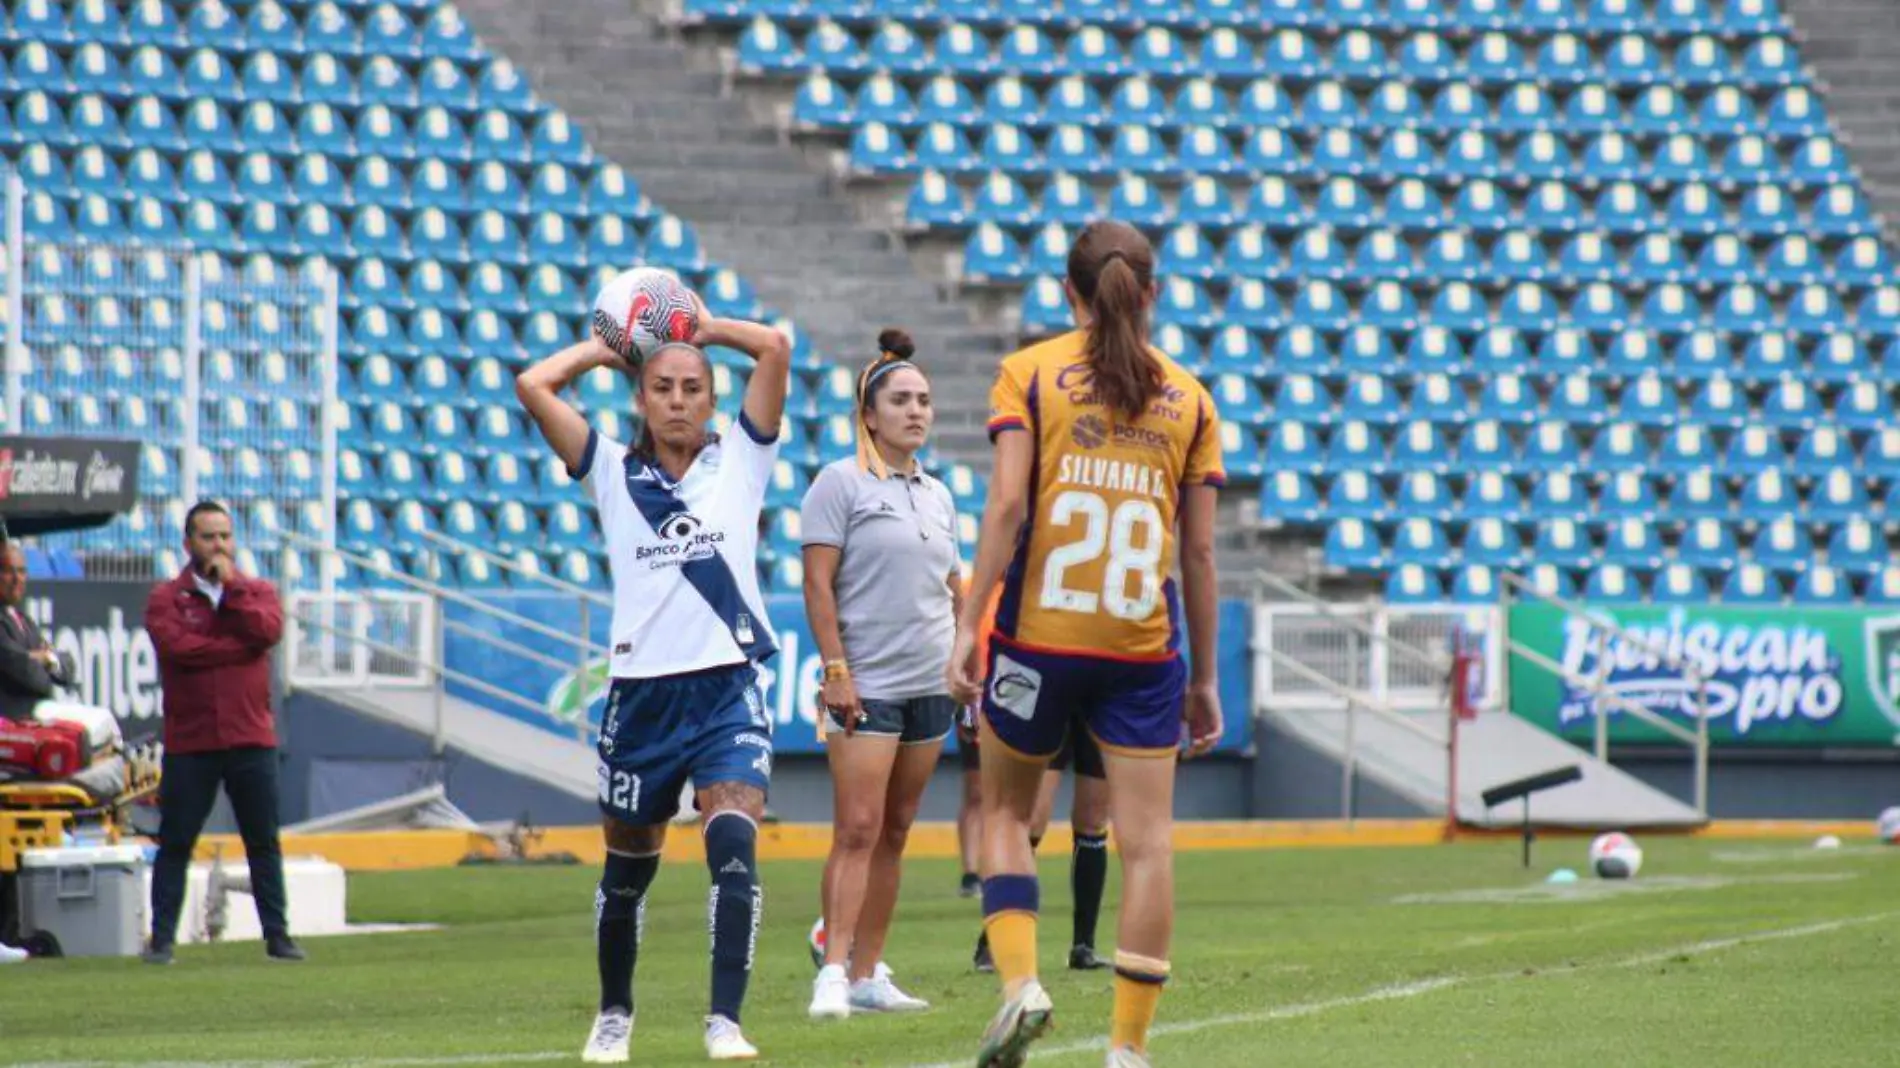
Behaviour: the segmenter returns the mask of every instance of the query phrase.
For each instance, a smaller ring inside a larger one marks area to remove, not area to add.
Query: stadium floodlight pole
[[[8,170],[6,174],[5,197],[5,234],[7,265],[6,292],[7,322],[13,325],[7,332],[5,351],[5,418],[8,432],[18,433],[21,428],[23,386],[27,361],[24,339],[24,218],[25,198],[24,183],[16,172]]]
[[[180,453],[181,492],[187,507],[200,501],[198,454],[202,400],[202,351],[203,271],[202,254],[194,252],[187,256],[185,266],[185,310],[183,360],[183,401]]]

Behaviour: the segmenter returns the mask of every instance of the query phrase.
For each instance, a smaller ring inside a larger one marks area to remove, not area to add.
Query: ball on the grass
[[[1900,844],[1900,806],[1894,806],[1881,811],[1877,821],[1877,835],[1883,841],[1890,844]]]
[[[1598,836],[1592,842],[1589,849],[1591,869],[1598,877],[1606,879],[1624,879],[1633,878],[1641,868],[1643,857],[1642,851],[1633,838],[1622,832],[1612,832]]]
[[[1834,835],[1824,835],[1815,840],[1814,847],[1818,850],[1836,850],[1840,849],[1842,844],[1840,839]]]
[[[593,300],[593,334],[637,371],[648,357],[665,344],[689,341],[699,329],[697,307],[690,289],[673,273],[658,268],[642,267],[624,271],[607,281]]]

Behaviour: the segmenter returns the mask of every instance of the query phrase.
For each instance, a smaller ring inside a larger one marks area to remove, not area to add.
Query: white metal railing
[[[146,498],[132,515],[101,530],[44,535],[41,546],[85,552],[89,577],[148,578],[174,569],[183,510],[202,498],[220,499],[234,513],[244,546],[267,553],[274,530],[287,525],[332,544],[337,514],[337,381],[339,373],[338,276],[333,266],[320,258],[293,265],[263,256],[246,257],[241,265],[184,242],[101,242],[39,234],[27,225],[36,200],[68,190],[27,188],[23,177],[0,162],[0,183],[4,183],[4,267],[0,280],[5,307],[4,408],[5,431],[138,438],[145,447],[141,488]],[[329,591],[329,571],[272,575],[286,587],[308,584]],[[125,394],[125,406],[108,417],[84,414],[93,401]],[[66,416],[57,407],[63,393],[83,401]]]
[[[343,561],[405,588],[304,598],[292,621],[312,633],[298,636],[290,658],[292,684],[355,687],[421,684],[437,688],[437,730],[441,730],[443,683],[460,685],[544,720],[552,718],[583,741],[591,730],[584,707],[568,717],[554,716],[544,702],[446,666],[449,635],[481,643],[502,658],[544,666],[560,672],[585,672],[590,663],[607,659],[608,649],[580,634],[545,624],[474,596],[397,570],[372,558],[342,549],[325,548],[298,534],[285,535],[293,545]],[[568,657],[553,656],[474,625],[451,618],[445,607],[451,605],[466,609],[471,615],[564,645],[571,652]],[[419,605],[416,618],[427,618],[426,626],[379,631],[374,624],[387,619],[393,605]],[[390,671],[383,664],[403,665]],[[590,602],[582,600],[584,616]],[[405,634],[409,640],[389,640]],[[462,544],[443,538],[449,546]]]
[[[1364,713],[1446,751],[1446,819],[1455,818],[1455,725],[1451,722],[1447,684],[1451,673],[1450,657],[1428,651],[1406,636],[1395,636],[1382,605],[1336,605],[1275,575],[1257,572],[1254,643],[1255,704],[1260,708],[1293,711],[1344,710],[1341,762],[1341,818],[1353,820],[1359,765],[1359,716]],[[1438,730],[1417,713],[1436,710],[1447,714],[1447,725]],[[1405,665],[1404,687],[1391,686],[1395,665]],[[1270,603],[1260,594],[1270,591],[1284,600]],[[1436,685],[1413,685],[1434,678]]]
[[[1589,693],[1593,725],[1593,753],[1598,761],[1609,762],[1609,715],[1614,712],[1627,715],[1690,747],[1693,755],[1693,805],[1700,816],[1707,817],[1709,736],[1707,679],[1690,661],[1661,645],[1634,634],[1588,606],[1540,591],[1531,583],[1513,573],[1500,574],[1500,616],[1506,623],[1501,644],[1508,650],[1500,680],[1507,693],[1514,659],[1553,674],[1571,687]],[[1616,657],[1609,655],[1612,640],[1640,649],[1668,669],[1678,672],[1695,692],[1694,724],[1689,728],[1611,690],[1608,682]],[[1589,629],[1595,635],[1596,669],[1594,676],[1581,676],[1558,661],[1509,637],[1508,626],[1511,603],[1519,596],[1553,606]]]

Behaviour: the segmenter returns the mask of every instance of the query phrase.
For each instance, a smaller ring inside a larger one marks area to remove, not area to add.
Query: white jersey
[[[760,517],[764,494],[778,454],[778,440],[766,441],[742,414],[734,433],[707,445],[677,484],[661,469],[628,456],[628,446],[591,431],[576,475],[591,494],[601,517],[613,587],[610,673],[614,678],[647,679],[766,660],[777,652],[756,574]]]

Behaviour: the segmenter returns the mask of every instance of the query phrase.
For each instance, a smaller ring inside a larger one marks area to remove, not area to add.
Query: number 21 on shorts
[[[638,811],[641,791],[641,779],[639,775],[629,772],[611,769],[604,765],[597,766],[597,789],[600,802],[624,812]]]
[[[1040,608],[1088,614],[1105,611],[1114,618],[1131,621],[1147,620],[1155,611],[1160,598],[1162,581],[1159,569],[1166,534],[1160,510],[1150,499],[1128,499],[1113,507],[1098,493],[1067,489],[1053,500],[1049,518],[1052,526],[1082,526],[1080,537],[1048,553],[1041,587]],[[1100,591],[1072,588],[1064,581],[1069,570],[1104,559]]]

